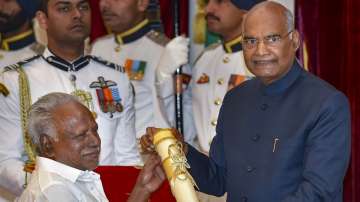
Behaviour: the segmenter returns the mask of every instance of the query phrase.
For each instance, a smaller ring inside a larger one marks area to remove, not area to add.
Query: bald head
[[[264,21],[264,20],[268,21],[272,21],[274,23],[278,23],[284,26],[285,26],[287,31],[290,31],[294,29],[294,19],[293,15],[289,9],[278,3],[273,1],[265,1],[256,5],[250,10],[249,11],[244,18],[243,29],[246,29],[246,21],[250,20],[250,24],[254,24],[255,23],[251,23],[253,19]]]
[[[293,16],[289,10],[280,4],[272,1],[267,1],[258,4],[249,11],[246,15],[243,22],[243,51],[246,64],[250,71],[256,76],[262,80],[264,84],[269,84],[279,79],[289,71],[295,59],[295,53],[299,45],[299,37],[298,32],[294,29]]]

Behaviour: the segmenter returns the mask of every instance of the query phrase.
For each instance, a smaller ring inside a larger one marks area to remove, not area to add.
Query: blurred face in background
[[[23,11],[23,10],[20,6],[16,0],[0,0],[0,33],[6,33],[11,32],[16,30],[26,23],[28,20],[26,15]]]
[[[207,25],[208,29],[212,32],[219,34],[226,39],[227,38],[231,39],[240,35],[241,33],[241,25],[243,18],[244,14],[247,12],[238,8],[229,0],[208,0],[205,8]]]
[[[102,16],[104,22],[106,26],[116,33],[120,33],[130,29],[142,21],[145,17],[145,12],[149,4],[149,0],[100,0],[100,9]]]

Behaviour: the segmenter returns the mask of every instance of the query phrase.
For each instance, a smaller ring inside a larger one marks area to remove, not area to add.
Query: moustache
[[[220,20],[221,19],[216,16],[210,13],[208,15],[207,13],[205,17],[207,21],[208,20],[210,19],[220,21]]]

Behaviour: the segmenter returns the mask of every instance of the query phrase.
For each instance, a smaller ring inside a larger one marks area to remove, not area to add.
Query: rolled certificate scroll
[[[172,192],[177,201],[178,202],[199,202],[195,192],[194,186],[196,185],[193,179],[186,169],[190,167],[183,152],[181,142],[177,141],[172,133],[171,129],[159,129],[154,136],[153,143],[157,152],[161,157],[164,170],[169,181]]]

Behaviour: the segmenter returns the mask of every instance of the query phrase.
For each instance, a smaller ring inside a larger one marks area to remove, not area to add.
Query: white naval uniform
[[[76,71],[66,71],[52,65],[47,60],[53,60],[54,56],[47,48],[43,55],[36,58],[31,61],[24,64],[22,66],[28,77],[32,102],[34,102],[40,97],[51,92],[61,92],[72,93],[75,89],[70,80],[70,75],[76,75],[76,88],[87,91],[91,93],[93,106],[97,116],[96,121],[99,127],[98,132],[101,139],[101,144],[100,165],[136,165],[141,162],[137,147],[135,135],[134,120],[133,95],[131,85],[126,75],[92,58],[88,59],[80,64],[75,62],[71,64]],[[23,168],[24,162],[27,158],[24,149],[24,143],[20,121],[18,72],[14,71],[6,71],[0,77],[0,83],[3,83],[8,89],[10,93],[6,98],[0,93],[0,185],[6,188],[16,194],[20,194],[24,183],[24,175]],[[115,112],[112,117],[108,114],[101,111],[95,88],[90,88],[89,85],[93,82],[97,82],[100,75],[107,81],[108,80],[115,82],[120,95],[123,108],[123,112]],[[76,68],[84,64],[88,64],[80,69]]]
[[[194,120],[197,132],[197,136],[200,148],[204,152],[209,152],[210,144],[216,133],[215,129],[216,129],[217,120],[222,101],[228,89],[229,80],[232,74],[241,75],[248,77],[252,76],[246,67],[241,49],[236,49],[233,53],[230,46],[228,51],[224,50],[226,46],[218,43],[206,48],[194,64],[192,78],[190,85],[192,98]],[[204,74],[208,76],[209,82],[198,83],[200,77],[204,77]],[[236,44],[241,46],[239,40]]]
[[[39,54],[40,48],[41,50],[41,45],[35,42],[35,37],[32,30],[30,30],[23,36],[17,35],[8,39],[4,39],[1,41],[0,39],[0,73],[4,67],[14,64],[18,62],[36,55]]]
[[[133,28],[123,33],[116,35],[110,35],[99,39],[93,44],[92,51],[92,55],[99,56],[107,60],[120,65],[125,65],[126,59],[145,61],[146,63],[145,73],[142,80],[131,80],[135,90],[135,106],[136,116],[135,120],[137,139],[144,135],[147,127],[152,126],[162,128],[174,127],[175,121],[175,113],[174,94],[172,80],[167,83],[163,83],[161,92],[156,89],[155,74],[161,56],[166,48],[164,47],[169,40],[164,35],[153,30],[150,29],[147,18]],[[195,130],[186,129],[186,139],[190,141],[195,138]]]
[[[92,171],[83,171],[44,157],[37,157],[36,164],[36,168],[33,173],[28,186],[18,199],[14,200],[17,202],[59,202],[107,202],[108,200],[104,192],[102,184],[100,179],[100,175]]]

